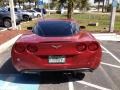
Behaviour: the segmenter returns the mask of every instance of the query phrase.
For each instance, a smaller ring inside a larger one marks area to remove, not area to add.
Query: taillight
[[[87,48],[86,44],[81,43],[77,45],[77,50],[80,51],[85,51]]]
[[[28,45],[27,48],[28,51],[32,53],[39,51],[38,50],[37,46],[35,45]]]
[[[15,47],[15,51],[19,53],[21,53],[25,51],[25,46],[20,44],[16,44]]]
[[[88,49],[91,51],[94,51],[98,49],[99,47],[100,46],[96,43],[91,43],[88,45]]]

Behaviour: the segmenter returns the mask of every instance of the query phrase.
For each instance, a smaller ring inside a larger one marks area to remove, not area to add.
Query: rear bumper
[[[27,52],[22,53],[18,53],[12,49],[12,62],[15,68],[19,71],[31,71],[35,72],[44,71],[73,71],[77,70],[82,71],[92,71],[98,67],[100,63],[101,59],[101,50],[94,52],[88,53],[90,52],[76,54],[74,55],[64,55],[66,60],[65,63],[61,64],[50,64],[48,60],[48,55],[37,55],[33,53],[28,53],[30,52],[26,53]]]
[[[90,68],[78,68],[76,69],[72,69],[58,70],[54,70],[56,69],[51,70],[47,70],[41,69],[43,70],[37,69],[32,69],[34,70],[30,69],[32,70],[26,69],[25,69],[19,72],[26,73],[33,73],[46,72],[71,72],[75,71],[84,72],[93,72],[94,69]]]
[[[92,56],[94,58],[87,58],[86,60],[86,57],[85,57],[81,59],[81,56],[78,55],[78,57],[72,58],[74,57],[67,59],[65,64],[49,64],[47,59],[41,59],[35,56],[30,58],[28,57],[27,56],[27,55],[24,57],[20,55],[17,56],[17,54],[14,58],[13,56],[12,62],[15,68],[19,71],[34,72],[49,71],[77,71],[75,70],[83,72],[90,71],[90,72],[97,68],[99,66],[101,58],[96,58]],[[19,60],[18,58],[19,56]]]

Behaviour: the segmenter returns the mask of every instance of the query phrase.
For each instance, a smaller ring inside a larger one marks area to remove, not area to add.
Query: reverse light
[[[90,51],[94,51],[98,49],[99,47],[97,43],[93,43],[89,44],[88,48]]]
[[[15,46],[15,50],[19,53],[21,53],[25,51],[25,46],[24,46],[20,44],[16,44]]]
[[[80,51],[85,51],[87,48],[86,44],[80,43],[82,44],[77,45],[77,50]]]
[[[32,53],[39,51],[38,50],[37,46],[35,45],[28,45],[27,48],[28,51]]]

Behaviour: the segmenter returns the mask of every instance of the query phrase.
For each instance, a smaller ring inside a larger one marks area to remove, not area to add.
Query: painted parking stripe
[[[18,87],[17,88],[17,90],[38,90],[39,88],[39,84],[22,84],[12,83],[9,85],[14,86]]]
[[[74,90],[74,87],[73,82],[68,82],[68,86],[69,90]]]
[[[101,51],[104,53],[109,53],[106,51]]]
[[[40,85],[38,84],[30,84],[24,83],[26,84],[22,83],[17,83],[13,82],[16,81],[17,77],[18,79],[17,75],[13,75],[9,76],[8,74],[8,78],[5,79],[7,80],[0,80],[0,90],[38,90]],[[1,75],[0,75],[1,78],[3,76]]]
[[[15,80],[15,77],[9,77],[5,80],[7,81],[0,81],[0,90],[18,90],[17,86],[11,85],[11,82]]]
[[[113,89],[104,88],[104,87],[93,84],[89,83],[90,82],[80,81],[75,81],[81,84],[83,84],[97,89],[102,90],[111,90]]]
[[[112,67],[120,69],[120,66],[107,63],[101,62],[102,65],[106,65]]]
[[[111,55],[114,59],[120,63],[120,59],[118,58],[106,48],[105,47],[101,45],[102,48]]]

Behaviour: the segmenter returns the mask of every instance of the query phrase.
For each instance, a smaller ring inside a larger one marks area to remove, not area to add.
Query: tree
[[[98,12],[100,8],[100,3],[104,1],[105,0],[94,0],[94,3],[98,3]]]
[[[68,0],[68,9],[67,18],[70,19],[71,19],[73,8],[74,0]]]
[[[102,12],[104,12],[105,8],[105,0],[103,0]]]
[[[70,19],[71,19],[73,8],[75,4],[79,7],[80,10],[82,10],[88,7],[89,6],[88,1],[89,0],[68,0],[68,9],[67,18]]]
[[[87,8],[89,6],[88,1],[90,0],[52,0],[52,7],[54,4],[53,3],[57,2],[58,4],[59,2],[58,9],[62,6],[63,6],[63,3],[67,3],[68,12],[67,13],[67,18],[70,19],[71,19],[74,6],[76,6],[80,8],[81,9]],[[56,5],[57,5],[57,4],[56,3]]]

